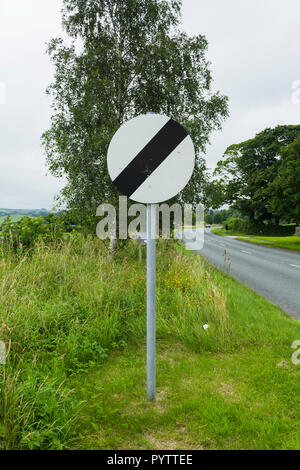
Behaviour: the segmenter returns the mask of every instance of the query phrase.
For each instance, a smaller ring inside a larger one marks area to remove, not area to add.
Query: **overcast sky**
[[[213,135],[206,156],[208,166],[212,168],[221,157],[228,145],[250,138],[265,128],[281,124],[300,124],[300,105],[292,102],[292,84],[300,78],[300,0],[183,0],[183,29],[191,35],[204,34],[209,42],[208,58],[211,62],[214,81],[214,88],[229,96],[230,115],[221,131]],[[0,208],[52,208],[54,196],[62,186],[61,182],[47,174],[43,152],[40,142],[41,133],[48,128],[50,115],[50,99],[43,93],[53,76],[53,70],[45,51],[49,38],[61,35],[60,14],[62,0],[0,0]]]

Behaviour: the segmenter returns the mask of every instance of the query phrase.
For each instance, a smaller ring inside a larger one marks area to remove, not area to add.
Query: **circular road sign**
[[[114,135],[109,146],[107,160],[109,174],[114,184],[120,192],[136,202],[145,203],[158,203],[170,199],[183,190],[190,179],[193,172],[195,161],[195,152],[192,140],[186,130],[177,122],[164,115],[154,114],[145,114],[134,118],[123,124]]]

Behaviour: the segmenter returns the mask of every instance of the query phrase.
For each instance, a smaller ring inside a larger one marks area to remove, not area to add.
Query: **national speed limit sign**
[[[193,142],[186,130],[176,121],[164,115],[156,114],[146,114],[133,118],[122,125],[114,135],[109,146],[107,160],[109,174],[114,184],[120,192],[134,201],[142,203],[157,203],[165,201],[175,196],[186,186],[193,172],[195,161],[195,154]]]

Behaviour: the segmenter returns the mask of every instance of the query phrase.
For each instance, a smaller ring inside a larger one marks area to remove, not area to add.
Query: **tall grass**
[[[111,350],[133,343],[145,342],[145,260],[139,265],[137,244],[129,241],[118,253],[115,259],[109,261],[103,243],[93,237],[85,238],[80,234],[72,234],[62,243],[48,247],[40,241],[28,254],[16,255],[9,251],[0,250],[0,339],[5,342],[9,351],[6,365],[0,365],[0,449],[57,449],[70,448],[76,433],[81,407],[80,396],[71,386],[73,376],[84,373],[104,362]],[[269,303],[245,287],[242,291],[238,283],[210,266],[202,259],[193,255],[187,256],[179,245],[169,241],[158,243],[157,272],[157,333],[159,338],[182,342],[196,352],[207,351],[215,352],[232,350],[248,345],[268,344],[273,341],[290,346],[299,324],[281,314],[267,311]],[[209,328],[204,331],[203,324],[208,324]]]

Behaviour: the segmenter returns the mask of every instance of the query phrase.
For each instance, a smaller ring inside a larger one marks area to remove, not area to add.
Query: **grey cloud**
[[[208,58],[211,62],[215,88],[230,97],[230,115],[221,132],[214,133],[206,155],[208,166],[214,167],[228,145],[250,138],[266,127],[300,122],[300,105],[292,104],[292,82],[300,79],[300,26],[300,0],[183,0],[183,28],[190,34],[205,34],[209,42]],[[62,0],[0,0],[0,80],[6,84],[7,103],[0,106],[0,207],[51,207],[54,196],[62,186],[61,182],[46,174],[43,152],[40,143],[40,136],[48,127],[51,113],[49,100],[44,93],[53,76],[53,70],[45,51],[47,42],[52,37],[61,35],[60,20],[60,11]]]
[[[62,186],[61,182],[46,174],[45,160],[41,146],[40,137],[43,131],[49,126],[50,110],[50,102],[44,91],[53,77],[53,70],[48,58],[45,54],[46,44],[52,36],[60,35],[60,15],[61,1],[53,0],[1,0],[0,5],[0,81],[4,82],[6,87],[6,104],[0,105],[0,207],[35,208],[44,207],[51,208],[53,204],[53,197]]]
[[[222,131],[213,134],[206,158],[209,166],[213,167],[220,158],[228,145],[250,138],[266,127],[272,127],[278,124],[295,124],[300,122],[300,106],[292,105],[292,82],[300,77],[300,43],[299,39],[300,23],[300,3],[296,0],[254,0],[250,1],[226,0],[216,0],[209,2],[205,0],[186,0],[183,4],[183,27],[191,34],[205,34],[209,42],[208,56],[211,62],[214,81],[214,88],[229,96],[230,108],[230,117],[226,122]]]

